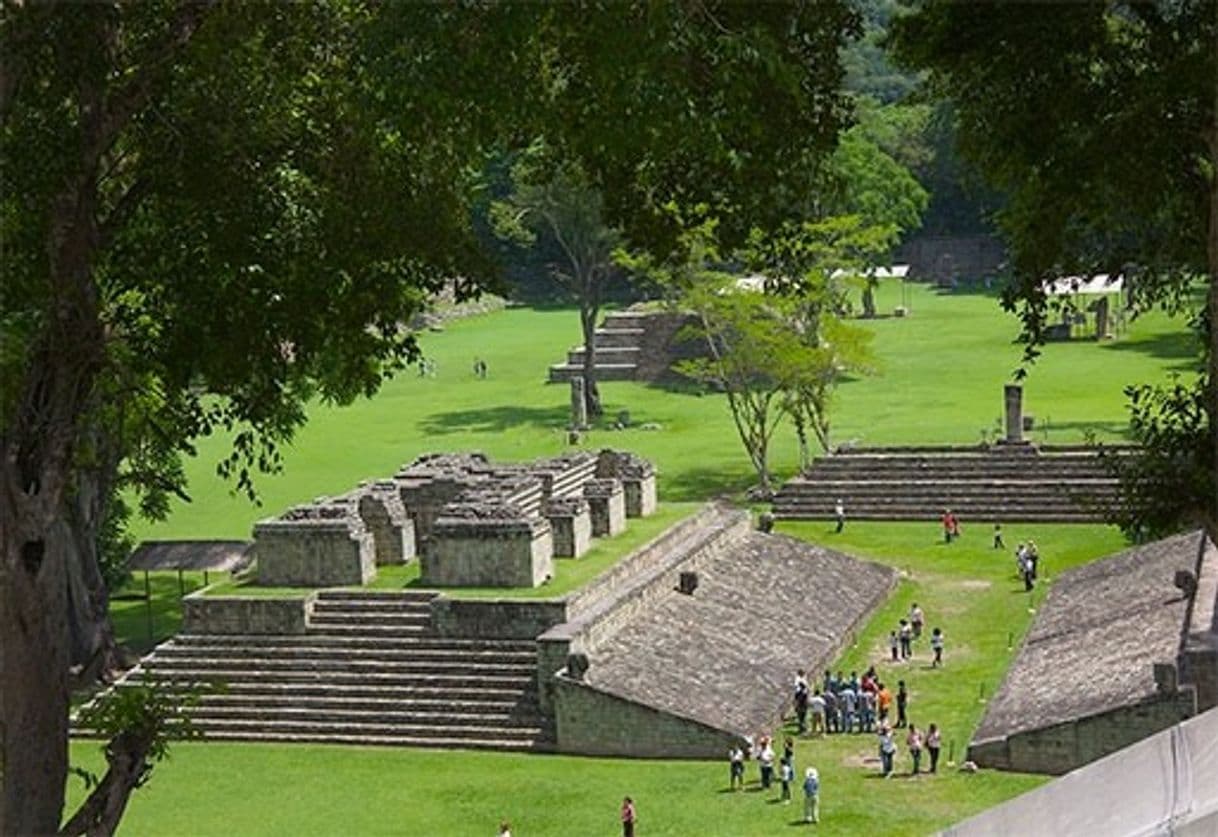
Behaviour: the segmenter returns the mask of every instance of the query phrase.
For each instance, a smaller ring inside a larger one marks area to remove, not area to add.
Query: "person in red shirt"
[[[634,837],[634,826],[636,819],[636,814],[633,802],[629,796],[624,798],[621,809],[621,820],[623,832],[623,837]]]

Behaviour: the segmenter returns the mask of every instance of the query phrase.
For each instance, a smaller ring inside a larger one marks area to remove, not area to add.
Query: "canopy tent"
[[[944,830],[945,837],[993,837],[1015,834],[1072,835],[1214,835],[1218,830],[1218,708],[1210,710],[1082,767],[1032,791]]]
[[[1066,276],[1051,280],[1046,280],[1043,286],[1047,296],[1052,297],[1083,295],[1096,296],[1123,292],[1123,276],[1119,275],[1111,276],[1107,274],[1097,274],[1089,277],[1079,276]]]
[[[185,593],[183,571],[204,572],[204,585],[208,583],[208,573],[213,572],[231,572],[242,569],[252,561],[252,542],[242,541],[216,541],[144,541],[134,550],[127,563],[128,568],[133,571],[140,570],[144,571],[144,581],[148,635],[151,642],[153,634],[152,600],[149,571],[177,570],[178,575],[179,595],[182,599]]]

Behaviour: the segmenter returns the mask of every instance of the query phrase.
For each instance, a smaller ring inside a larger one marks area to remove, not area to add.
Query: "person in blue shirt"
[[[818,773],[815,767],[810,767],[806,769],[803,787],[805,796],[804,822],[819,823],[819,793],[820,787]]]

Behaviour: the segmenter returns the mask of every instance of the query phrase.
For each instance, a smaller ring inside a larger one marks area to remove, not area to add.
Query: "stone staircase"
[[[594,338],[596,349],[596,371],[598,380],[635,380],[641,357],[646,334],[645,322],[649,315],[645,312],[623,311],[608,314],[600,327],[596,329]],[[582,345],[570,349],[565,363],[553,365],[549,370],[549,381],[554,382],[567,381],[583,374],[584,350]]]
[[[809,471],[785,484],[774,499],[773,512],[779,519],[832,519],[836,500],[844,501],[848,519],[907,520],[935,520],[949,507],[967,527],[968,521],[1103,522],[1106,510],[1118,503],[1118,483],[1104,468],[1093,449],[1078,447],[1039,447],[1020,445],[989,448],[870,448],[841,452],[817,460]]]
[[[190,715],[208,739],[374,744],[525,750],[553,749],[553,725],[542,717],[537,697],[535,640],[442,638],[431,630],[429,605],[434,592],[320,591],[303,635],[180,635],[160,646],[119,682],[118,688],[152,677],[179,683],[223,683],[222,692],[206,695]]]

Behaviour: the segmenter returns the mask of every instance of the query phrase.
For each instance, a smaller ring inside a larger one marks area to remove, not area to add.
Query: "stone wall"
[[[260,521],[254,528],[254,550],[258,566],[258,584],[266,586],[314,587],[363,585],[374,579],[376,562],[373,537],[360,520],[351,503],[323,504],[297,507],[278,518]]]
[[[534,639],[555,625],[567,620],[567,604],[560,600],[483,599],[454,599],[441,595],[431,601],[431,623],[434,631],[444,637]]]
[[[542,513],[551,524],[553,541],[553,553],[555,557],[579,558],[587,552],[591,545],[592,531],[591,515],[587,502],[581,498],[555,498],[547,501],[543,506]]]
[[[285,598],[229,597],[211,596],[199,591],[182,599],[182,634],[302,634],[306,632],[308,617],[312,610],[315,594],[311,593],[299,597]]]
[[[972,742],[967,757],[981,766],[998,769],[1059,775],[1121,749],[1175,724],[1195,714],[1195,694],[1190,688],[1172,694],[1159,696],[1134,704],[1073,721],[1020,733],[1004,738]]]
[[[589,504],[593,536],[601,537],[612,537],[624,530],[626,524],[625,497],[620,481],[613,479],[594,479],[584,484],[584,497]]]
[[[696,721],[599,691],[559,675],[554,681],[553,708],[561,732],[558,743],[559,751],[591,755],[666,758],[722,759],[733,746],[747,744],[743,738]]]
[[[396,485],[391,481],[378,481],[371,483],[363,483],[354,495],[360,518],[373,537],[375,560],[378,565],[404,563],[414,558],[416,553],[414,530],[414,525],[402,504]]]
[[[1177,664],[1181,681],[1195,687],[1199,713],[1218,705],[1218,549],[1212,541],[1204,538],[1200,546],[1194,576],[1197,585],[1195,594],[1189,606]]]
[[[681,332],[685,326],[696,321],[692,315],[681,312],[655,312],[649,314],[639,325],[645,330],[638,343],[640,350],[635,379],[647,381],[669,380],[681,377],[671,368],[677,361],[706,355],[706,347],[701,339],[685,337]]]
[[[553,576],[553,544],[550,525],[543,519],[498,521],[483,518],[475,521],[457,521],[451,518],[438,518],[422,556],[420,582],[425,585],[503,587],[536,587]]]

